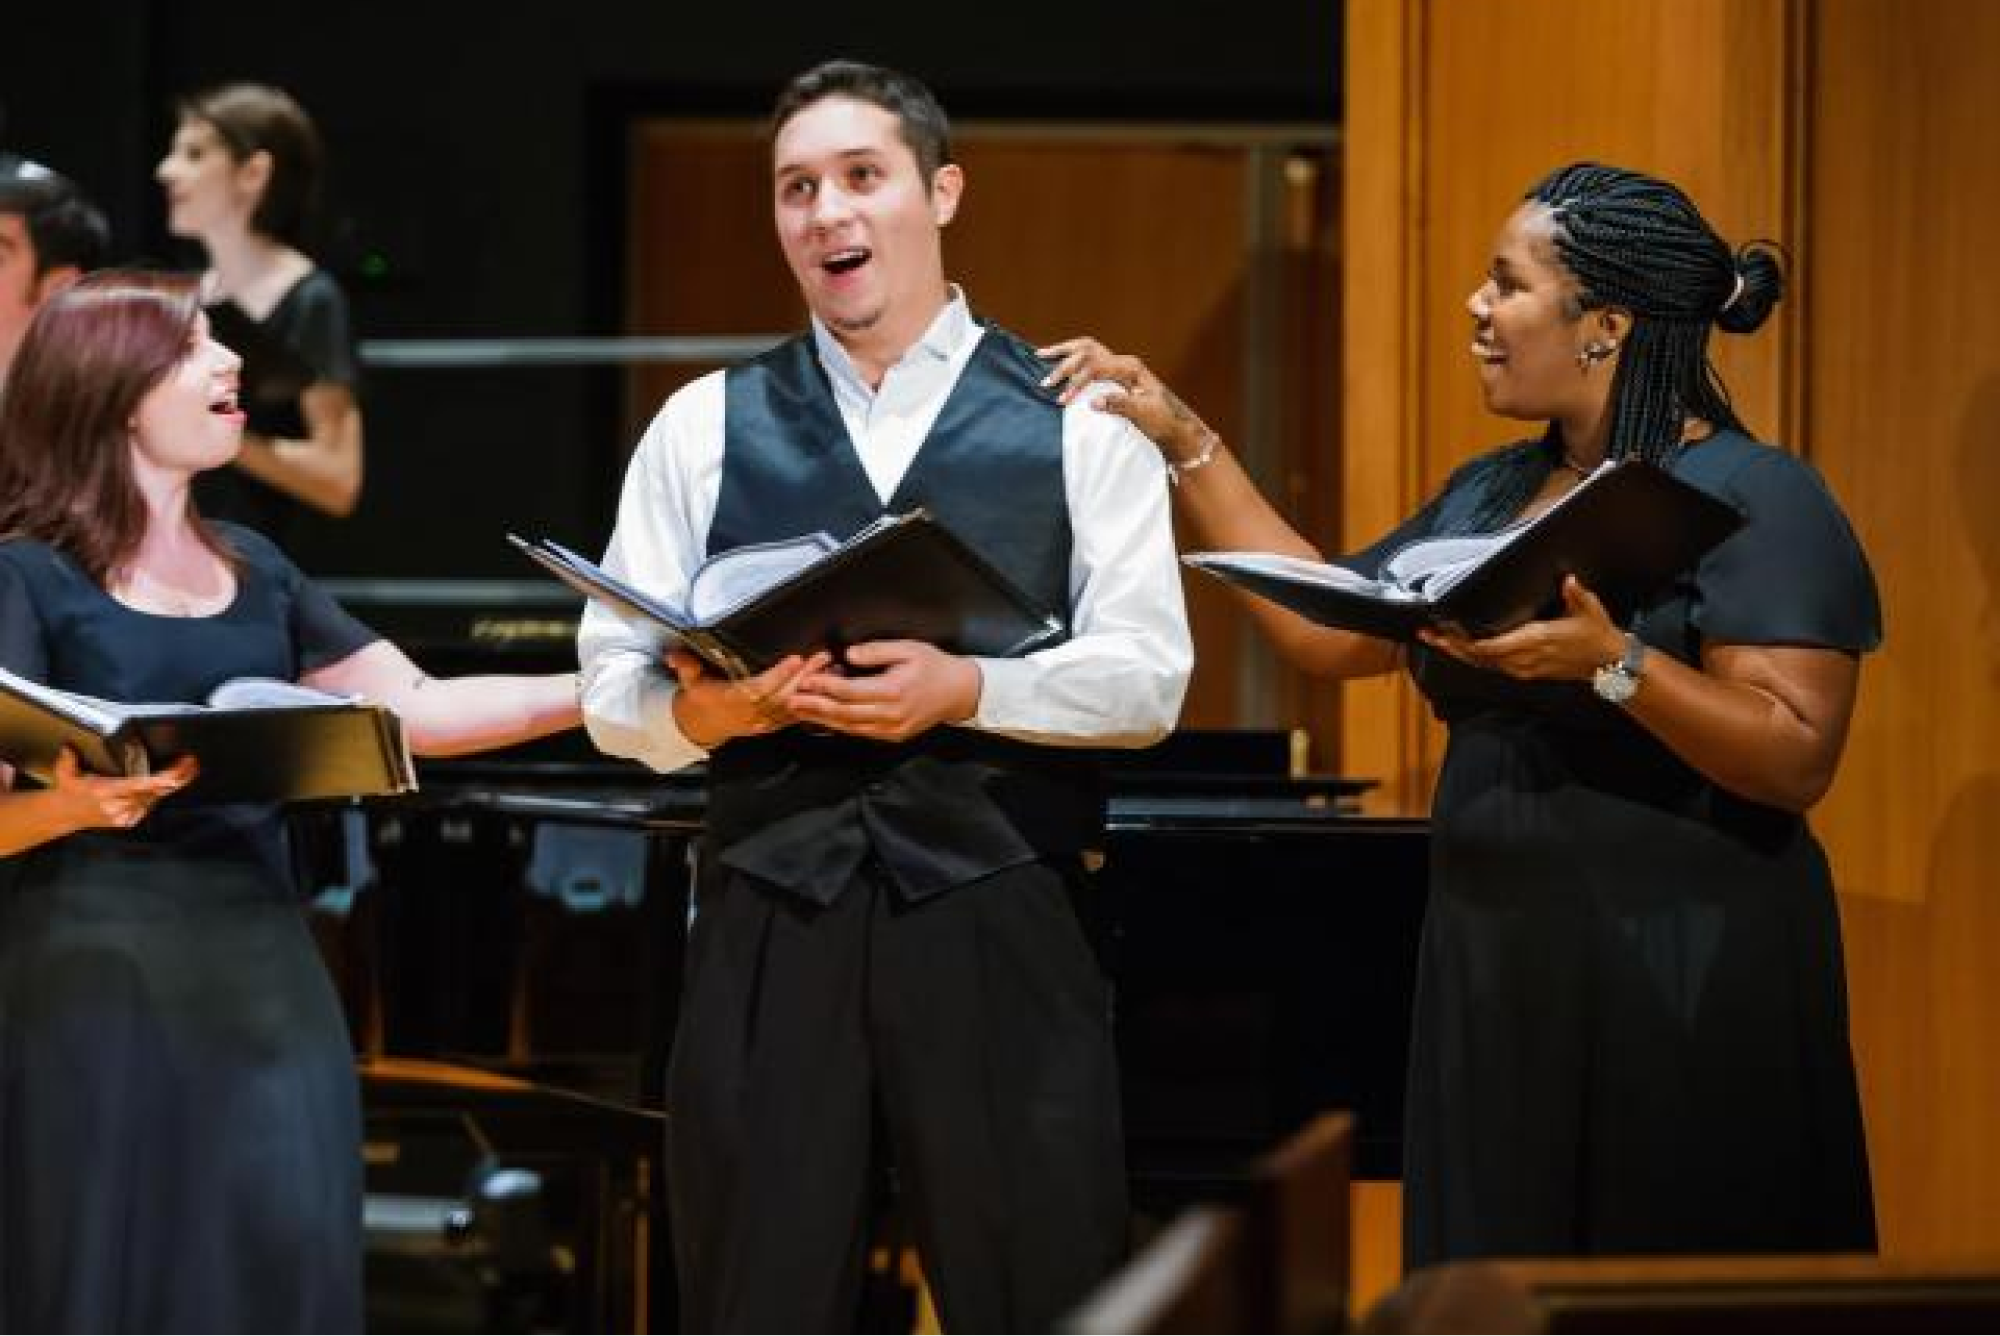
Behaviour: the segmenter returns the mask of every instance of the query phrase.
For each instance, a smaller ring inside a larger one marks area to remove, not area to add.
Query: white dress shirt
[[[983,684],[977,711],[960,725],[1055,746],[1145,746],[1162,738],[1175,724],[1193,660],[1171,528],[1164,468],[1154,447],[1128,422],[1090,406],[1088,393],[1065,408],[1062,424],[1064,485],[1072,532],[1070,640],[1014,660],[977,658]],[[669,397],[633,452],[604,565],[673,605],[683,602],[690,575],[703,561],[720,487],[724,453],[724,372],[714,371]],[[852,444],[878,496],[887,504],[911,465],[983,333],[957,289],[930,328],[871,391],[835,338],[815,318],[812,333]],[[593,601],[578,630],[585,724],[595,744],[606,753],[638,759],[658,772],[678,769],[707,755],[677,729],[671,706],[677,683],[664,664],[664,636],[627,623]]]

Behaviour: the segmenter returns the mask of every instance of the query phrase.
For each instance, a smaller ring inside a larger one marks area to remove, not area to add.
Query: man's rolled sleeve
[[[689,385],[670,399],[636,447],[621,496],[617,522],[602,563],[607,570],[673,604],[683,600],[690,573],[700,564],[720,469],[721,374],[715,373]],[[584,723],[593,743],[607,754],[635,759],[657,771],[672,771],[706,758],[708,752],[681,733],[672,710],[678,683],[664,661],[665,637],[655,629],[636,627],[598,604],[589,603],[577,633]]]

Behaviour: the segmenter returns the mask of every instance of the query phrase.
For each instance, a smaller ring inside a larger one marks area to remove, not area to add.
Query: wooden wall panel
[[[2000,342],[1992,326],[2000,301],[2000,163],[1988,130],[2000,84],[2000,6],[1927,0],[1886,7],[1864,0],[1827,0],[1815,9],[1811,98],[1809,329],[1806,398],[1811,455],[1845,503],[1872,556],[1885,599],[1888,643],[1869,663],[1841,783],[1817,817],[1843,885],[1855,1019],[1886,1245],[1899,1252],[2000,1251],[2000,968],[2000,575]]]
[[[795,330],[803,320],[797,289],[780,253],[771,218],[769,155],[759,130],[740,123],[663,122],[642,125],[632,133],[628,165],[629,214],[625,327],[629,333],[653,336],[780,335]],[[627,377],[624,439],[629,449],[673,389],[715,368],[711,365],[655,364],[635,368]]]
[[[1414,509],[1424,492],[1419,425],[1418,333],[1422,326],[1417,258],[1424,204],[1418,188],[1423,162],[1423,8],[1396,0],[1348,0],[1346,9],[1344,158],[1342,403],[1341,532],[1334,548],[1353,550]],[[1430,783],[1424,771],[1423,713],[1414,692],[1398,677],[1364,680],[1341,687],[1341,772],[1378,777],[1382,785],[1366,799],[1372,809],[1395,814],[1422,811]]]

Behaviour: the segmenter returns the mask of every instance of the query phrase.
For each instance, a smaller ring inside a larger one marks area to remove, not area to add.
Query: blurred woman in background
[[[303,249],[319,203],[323,157],[320,136],[307,114],[286,92],[264,85],[236,82],[193,94],[178,103],[178,128],[155,174],[164,191],[170,232],[200,242],[208,259],[200,290],[218,337],[243,356],[242,405],[249,417],[241,451],[231,468],[217,470],[197,484],[204,513],[244,523],[283,545],[303,512],[346,517],[359,502],[364,474],[363,420],[358,398],[359,371],[347,300],[337,281]]]

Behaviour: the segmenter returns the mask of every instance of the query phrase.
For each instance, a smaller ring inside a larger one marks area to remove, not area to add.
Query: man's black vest
[[[1104,797],[1099,765],[1090,752],[1025,744],[969,728],[942,726],[904,744],[888,744],[796,727],[723,745],[711,757],[707,831],[719,861],[821,903],[832,903],[871,851],[907,896],[922,898],[1020,863],[1092,847],[1103,831]],[[1069,579],[1072,539],[1064,481],[1061,408],[1039,382],[1046,368],[1014,337],[989,326],[886,510],[897,514],[922,505],[1041,604],[1070,620]],[[726,373],[724,455],[719,498],[708,541],[708,553],[819,530],[843,540],[885,512],[850,440],[810,337],[800,337]]]

